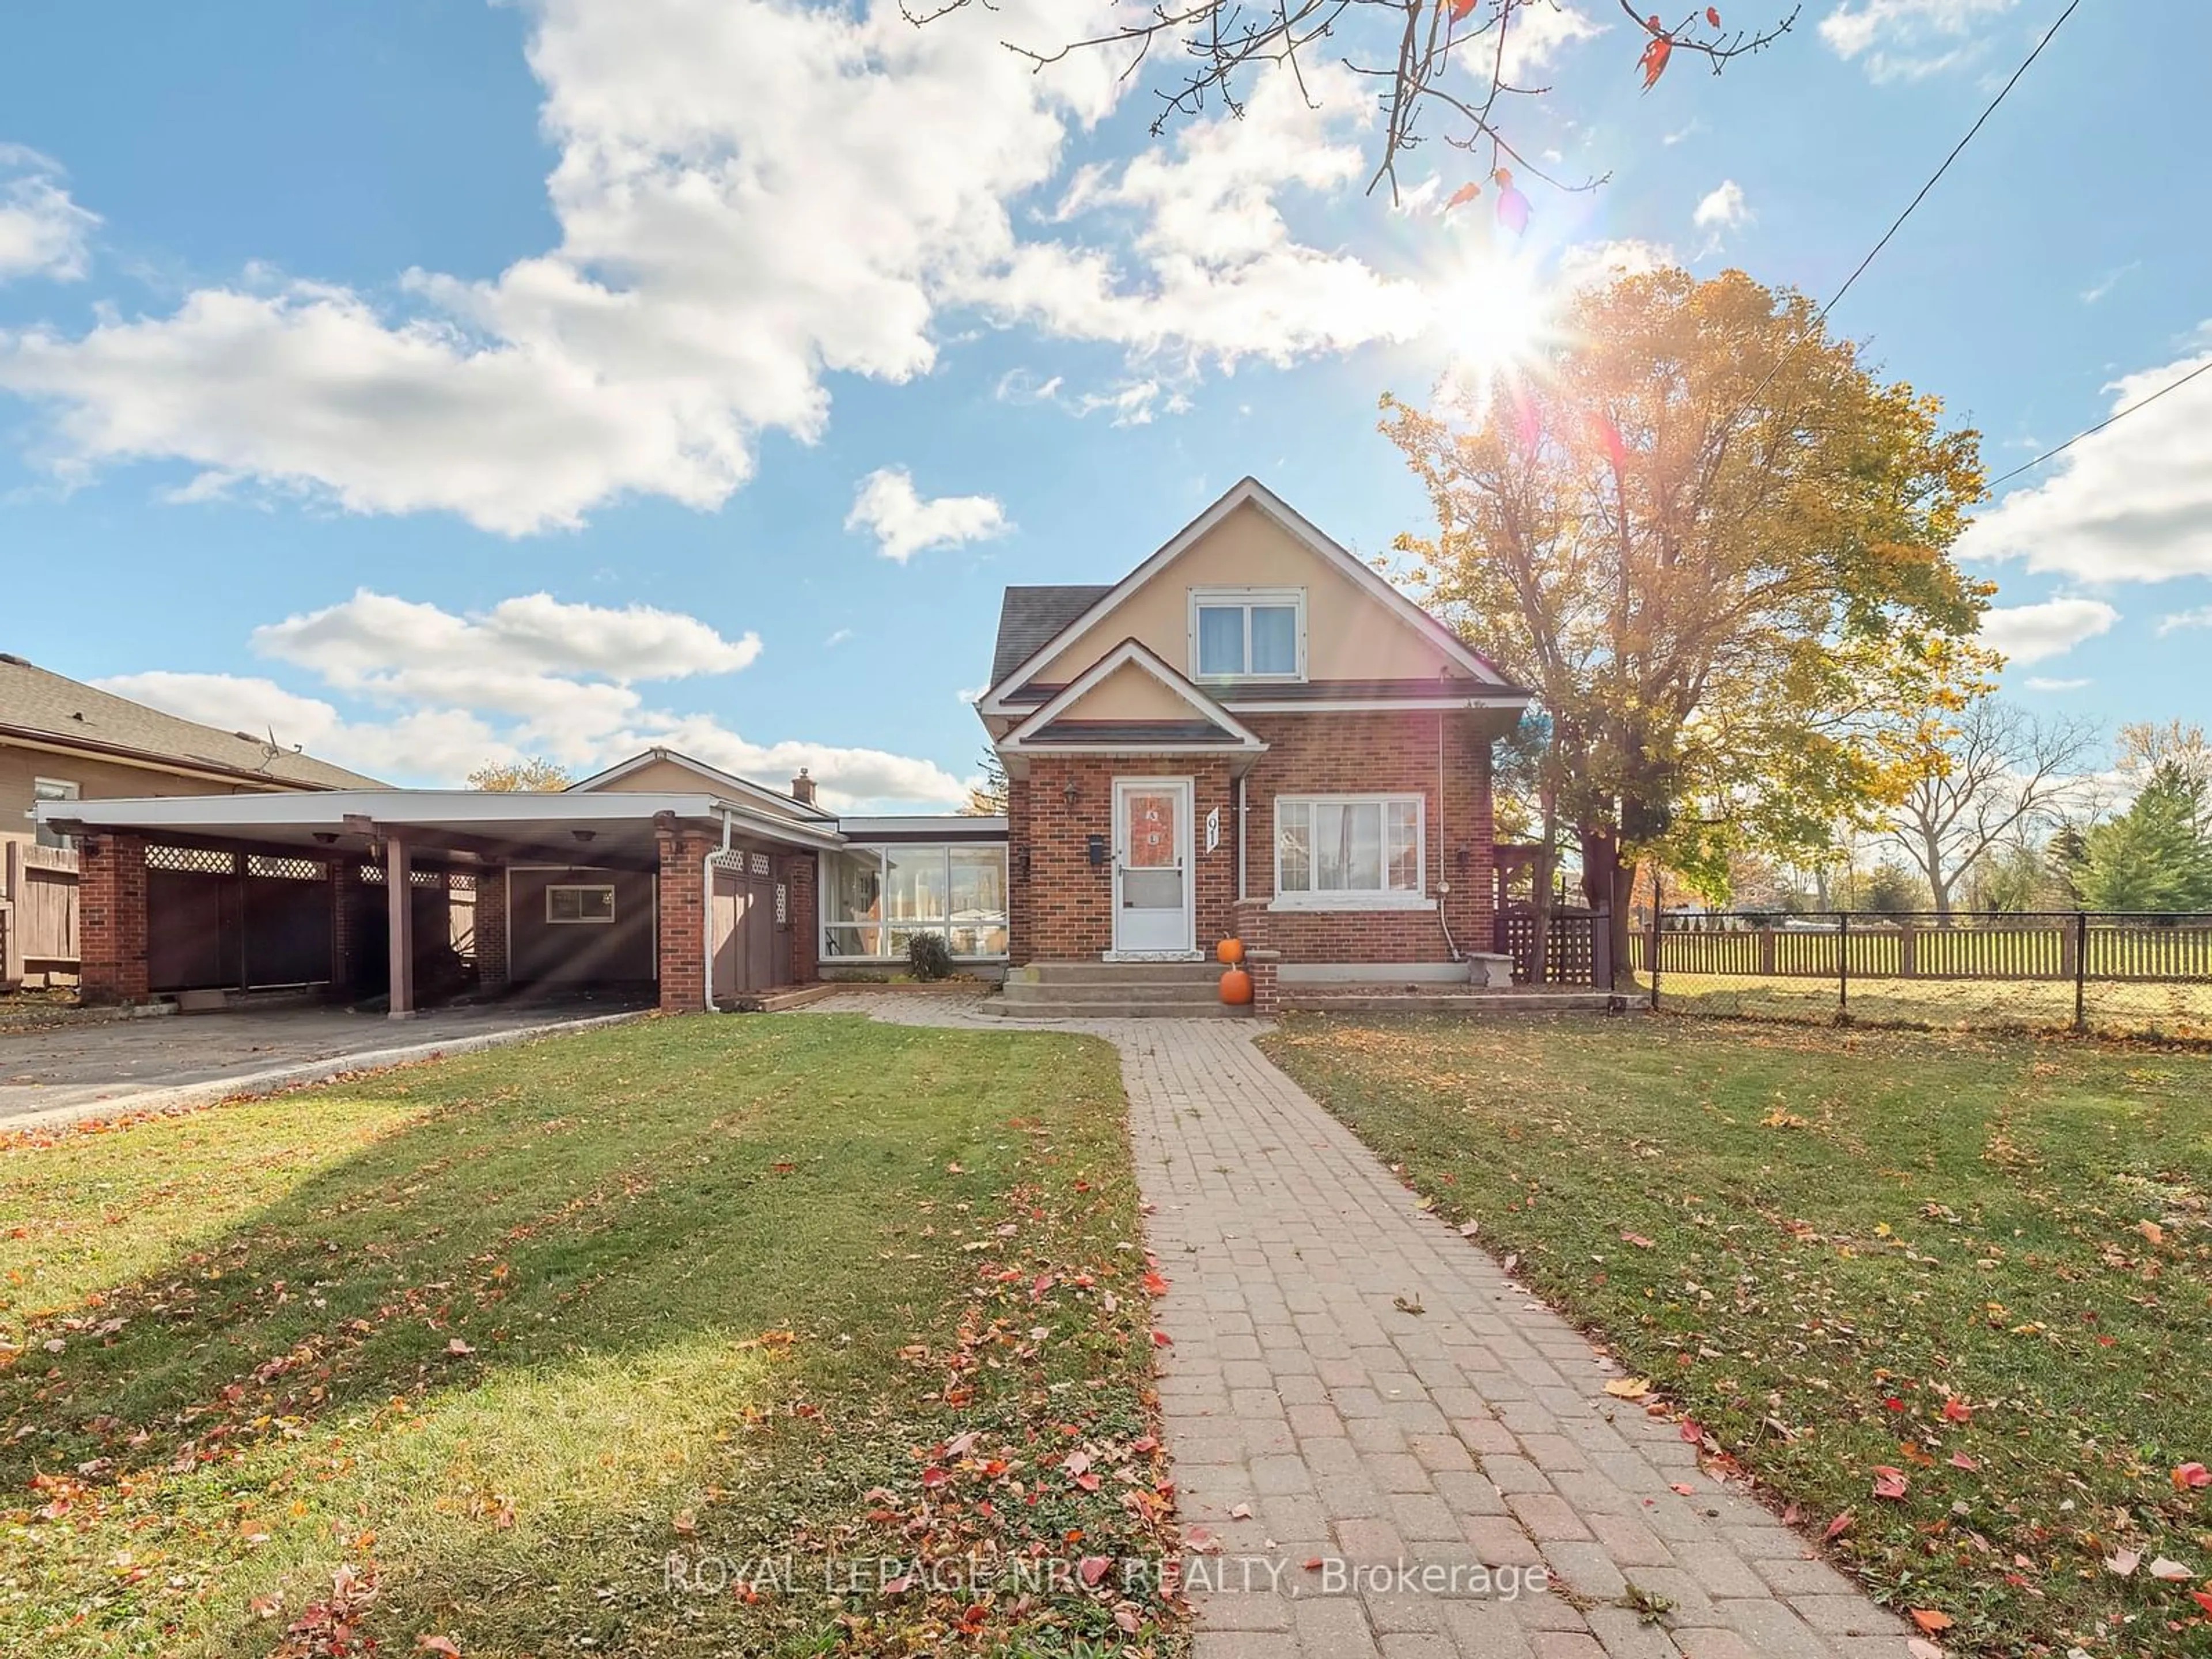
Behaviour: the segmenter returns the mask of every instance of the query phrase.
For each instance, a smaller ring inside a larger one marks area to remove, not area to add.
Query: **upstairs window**
[[[1193,589],[1191,596],[1190,657],[1194,678],[1297,680],[1304,678],[1305,613],[1304,591],[1296,589]]]

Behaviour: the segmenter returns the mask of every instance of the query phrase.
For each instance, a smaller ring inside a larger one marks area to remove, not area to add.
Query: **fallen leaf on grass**
[[[2189,1462],[2172,1470],[2171,1479],[2177,1490],[2185,1492],[2212,1486],[2212,1474],[2202,1462]]]
[[[1879,1465],[1873,1468],[1875,1478],[1873,1492],[1875,1497],[1893,1500],[1902,1499],[1906,1494],[1909,1484],[1907,1477],[1893,1466]]]
[[[2106,1559],[2104,1564],[2109,1571],[2118,1577],[2126,1577],[2131,1576],[2139,1565],[2141,1559],[2139,1552],[2121,1547],[2110,1557]]]
[[[446,1656],[450,1659],[459,1659],[461,1650],[451,1638],[441,1634],[418,1636],[416,1645],[419,1650]]]
[[[1638,1377],[1626,1377],[1609,1381],[1605,1384],[1604,1392],[1609,1395],[1626,1400],[1641,1400],[1650,1393],[1651,1385],[1648,1379]]]
[[[1831,1520],[1823,1534],[1824,1541],[1832,1541],[1852,1526],[1855,1521],[1855,1512],[1849,1510],[1841,1512]]]
[[[1912,1622],[1922,1632],[1933,1635],[1952,1627],[1954,1622],[1951,1617],[1939,1610],[1925,1608],[1912,1608],[1908,1611]]]
[[[1700,1443],[1704,1436],[1703,1429],[1692,1419],[1684,1419],[1680,1426],[1680,1436],[1683,1441],[1694,1444]]]
[[[695,1511],[688,1509],[676,1513],[672,1518],[672,1525],[674,1531],[682,1534],[691,1534],[696,1532],[696,1519]]]
[[[2177,1583],[2189,1582],[2196,1577],[2190,1568],[2173,1559],[2161,1556],[2154,1559],[2150,1564],[2148,1571],[2152,1577],[2164,1582]]]
[[[456,1337],[450,1340],[445,1351],[449,1356],[459,1357],[465,1357],[475,1352],[474,1348],[462,1339]]]
[[[1656,1248],[1655,1241],[1650,1238],[1631,1231],[1623,1231],[1620,1236],[1622,1240],[1638,1249],[1648,1249]]]
[[[2192,1599],[2197,1602],[2203,1610],[2209,1620],[2212,1620],[2212,1592],[2203,1591],[2191,1592]]]
[[[1079,1575],[1086,1587],[1095,1587],[1106,1574],[1111,1565],[1109,1558],[1102,1556],[1085,1557],[1079,1564]]]
[[[1964,1453],[1954,1453],[1948,1461],[1951,1466],[1969,1472],[1978,1472],[1981,1467],[1977,1460]]]

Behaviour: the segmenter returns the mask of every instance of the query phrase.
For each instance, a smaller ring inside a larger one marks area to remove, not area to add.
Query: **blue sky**
[[[1373,137],[1324,73],[1318,110],[1255,88],[1249,117],[1146,137],[1146,97],[1096,60],[1031,78],[999,50],[1001,35],[1063,38],[1085,9],[1036,0],[910,30],[891,8],[869,12],[675,0],[211,3],[139,10],[125,31],[80,7],[19,10],[0,63],[0,534],[13,556],[0,647],[228,726],[253,726],[396,781],[452,781],[479,758],[548,751],[581,769],[658,741],[772,779],[809,763],[842,800],[942,804],[973,769],[982,732],[959,696],[981,685],[1003,584],[1114,579],[1247,471],[1362,552],[1419,523],[1422,501],[1373,422],[1379,393],[1425,394],[1462,337],[1510,310],[1487,303],[1488,213],[1438,211],[1464,173],[1440,148],[1410,163],[1404,211],[1361,196]],[[1942,395],[2002,471],[2212,354],[2212,192],[2201,166],[2201,64],[2212,58],[2212,9],[2187,0],[2090,0],[1835,316],[1889,374]],[[1525,26],[1528,76],[1559,90],[1511,118],[1566,173],[1612,175],[1583,196],[1535,186],[1525,257],[1548,274],[1626,252],[1831,293],[2054,17],[2063,0],[1811,0],[1787,39],[1716,80],[1684,59],[1647,95],[1634,69],[1641,42],[1608,0],[1581,0]],[[1997,580],[2010,696],[2106,720],[2212,716],[2200,659],[2212,629],[2212,375],[2029,477],[1971,534],[1967,551]],[[1778,14],[1774,0],[1736,0],[1731,25]]]

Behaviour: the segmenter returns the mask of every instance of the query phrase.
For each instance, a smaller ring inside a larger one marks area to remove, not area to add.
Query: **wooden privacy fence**
[[[2212,915],[2149,915],[2052,913],[2014,917],[1983,915],[1903,918],[1858,915],[1809,916],[1792,925],[1759,925],[1735,916],[1662,916],[1656,935],[1646,926],[1631,933],[1632,967],[1647,973],[1656,962],[1662,974],[1741,977],[2027,981],[2100,980],[2154,982],[2212,981]]]
[[[1525,908],[1498,911],[1496,919],[1494,951],[1510,956],[1516,983],[1580,987],[1611,986],[1609,916],[1577,909],[1556,911],[1551,915],[1545,963],[1540,967],[1535,958],[1535,916]]]
[[[78,854],[72,849],[52,848],[10,839],[0,844],[0,987],[12,987],[24,982],[47,983],[58,977],[74,979],[79,967],[78,918]]]

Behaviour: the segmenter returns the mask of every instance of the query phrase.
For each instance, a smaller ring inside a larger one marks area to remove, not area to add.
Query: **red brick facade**
[[[1444,929],[1462,953],[1492,949],[1493,856],[1488,729],[1466,716],[1432,711],[1255,715],[1245,721],[1270,747],[1246,775],[1245,893],[1261,901],[1273,897],[1274,800],[1279,794],[1419,793],[1425,797],[1425,891],[1442,904],[1421,910],[1268,912],[1270,944],[1287,963],[1440,963],[1452,959]],[[1117,776],[1189,776],[1194,781],[1198,948],[1237,929],[1237,788],[1227,758],[1205,755],[1032,756],[1026,777],[1009,785],[1012,961],[1017,963],[1096,957],[1112,947],[1111,869],[1089,863],[1088,837],[1099,836],[1112,848],[1112,783]],[[1225,832],[1213,854],[1205,852],[1202,827],[1208,811],[1220,807]]]
[[[88,1006],[142,1003],[149,997],[147,930],[147,876],[144,841],[136,836],[102,834],[88,837],[81,843],[79,874],[80,996]]]
[[[479,990],[501,990],[509,984],[508,935],[509,921],[507,888],[504,869],[488,867],[477,872],[474,931],[475,956]]]
[[[818,878],[818,854],[810,851],[785,854],[779,878],[786,884],[791,956],[790,970],[792,983],[802,985],[813,983],[817,976],[820,934],[817,904]]]
[[[703,1012],[706,1004],[704,859],[720,842],[700,832],[673,833],[664,830],[659,836],[659,913],[657,931],[659,1008],[665,1012]]]

